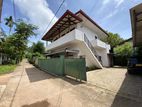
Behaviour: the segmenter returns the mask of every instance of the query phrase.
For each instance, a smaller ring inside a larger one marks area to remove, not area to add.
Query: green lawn
[[[0,65],[0,75],[3,74],[13,72],[16,67],[16,65]]]

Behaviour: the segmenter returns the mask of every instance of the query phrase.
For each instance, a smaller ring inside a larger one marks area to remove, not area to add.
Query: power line
[[[15,4],[14,0],[13,1],[13,13],[15,21],[16,23],[16,13],[15,8]]]
[[[46,32],[51,23],[59,11],[61,7],[65,1],[66,0],[63,0],[56,12],[51,20],[47,26],[45,30],[42,35],[44,35]]]

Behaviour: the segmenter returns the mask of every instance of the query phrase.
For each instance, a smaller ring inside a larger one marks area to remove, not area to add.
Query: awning
[[[51,28],[44,36],[42,39],[43,40],[51,40],[51,38],[55,37],[57,35],[61,32],[65,30],[65,29],[70,27],[71,26],[76,24],[82,21],[82,19],[77,16],[70,11],[68,9],[63,15]]]

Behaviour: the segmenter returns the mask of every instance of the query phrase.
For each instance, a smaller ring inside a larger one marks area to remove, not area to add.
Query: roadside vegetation
[[[16,65],[0,65],[0,75],[3,74],[4,74],[8,73],[13,72],[16,67]]]
[[[27,51],[26,56],[27,57],[29,62],[33,64],[34,64],[36,60],[40,58],[40,59],[44,59],[46,57],[42,54],[45,52],[45,48],[43,43],[40,41],[36,42],[38,43],[33,43],[31,47],[28,47]]]
[[[118,65],[123,66],[127,66],[128,58],[129,60],[130,56],[132,56],[133,51],[133,47],[131,42],[127,42],[122,45],[118,46],[114,49],[114,51],[115,55],[114,56],[115,64]]]
[[[17,64],[21,61],[25,54],[25,50],[27,49],[28,39],[32,36],[36,35],[35,31],[38,29],[36,26],[25,22],[23,20],[19,20],[15,22],[14,22],[11,16],[7,18],[5,18],[6,22],[5,24],[9,27],[9,34],[4,42],[1,43],[0,48],[0,52],[6,54],[6,56],[8,60],[3,63],[6,64]],[[14,30],[13,31],[13,32],[10,31]],[[12,29],[13,28],[15,29]]]
[[[102,39],[102,41],[104,41],[106,43],[110,44],[111,47],[113,47],[117,45],[123,41],[124,41],[124,39],[120,37],[120,35],[116,33],[117,34],[114,34],[110,32],[108,32],[109,36],[105,38]]]
[[[7,35],[5,40],[0,42],[0,53],[3,53],[5,55],[6,59],[7,60],[4,60],[2,64],[4,65],[0,65],[0,74],[3,74],[8,73],[14,71],[15,68],[17,63],[21,62],[24,57],[28,46],[27,45],[30,37],[38,35],[35,33],[38,28],[37,26],[27,23],[22,20],[20,20],[20,19],[15,22],[13,20],[12,16],[9,17],[5,18],[5,26],[6,24],[9,28],[9,35]]]
[[[109,36],[103,39],[103,41],[109,44],[110,44],[111,48],[111,50],[114,54],[113,59],[114,57],[114,64],[116,65],[123,66],[127,66],[127,62],[129,57],[132,55],[133,51],[132,42],[127,42],[121,45],[117,45],[124,41],[125,40],[118,35],[120,34],[114,34],[110,32],[108,32]]]

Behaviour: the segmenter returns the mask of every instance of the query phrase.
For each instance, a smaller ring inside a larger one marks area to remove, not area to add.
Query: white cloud
[[[109,3],[113,3],[114,1],[115,5],[115,8],[119,7],[124,1],[125,0],[103,0],[102,4],[105,5]]]
[[[117,14],[118,10],[117,8],[116,10],[115,10],[109,14],[104,18],[104,20],[109,19],[115,15]]]
[[[117,3],[115,7],[116,8],[117,8],[125,1],[123,0],[115,0],[116,4]]]
[[[103,2],[103,6],[104,5],[108,4],[111,0],[103,0],[102,4]]]
[[[39,33],[42,34],[45,30],[45,29],[49,23],[52,18],[53,18],[54,14],[50,8],[49,7],[47,2],[45,1],[47,0],[15,0],[15,3],[18,8],[22,14],[24,16],[25,16],[26,19],[28,19],[28,22],[36,25],[39,27]],[[56,17],[55,17],[50,26],[51,26],[56,22],[58,18]]]

